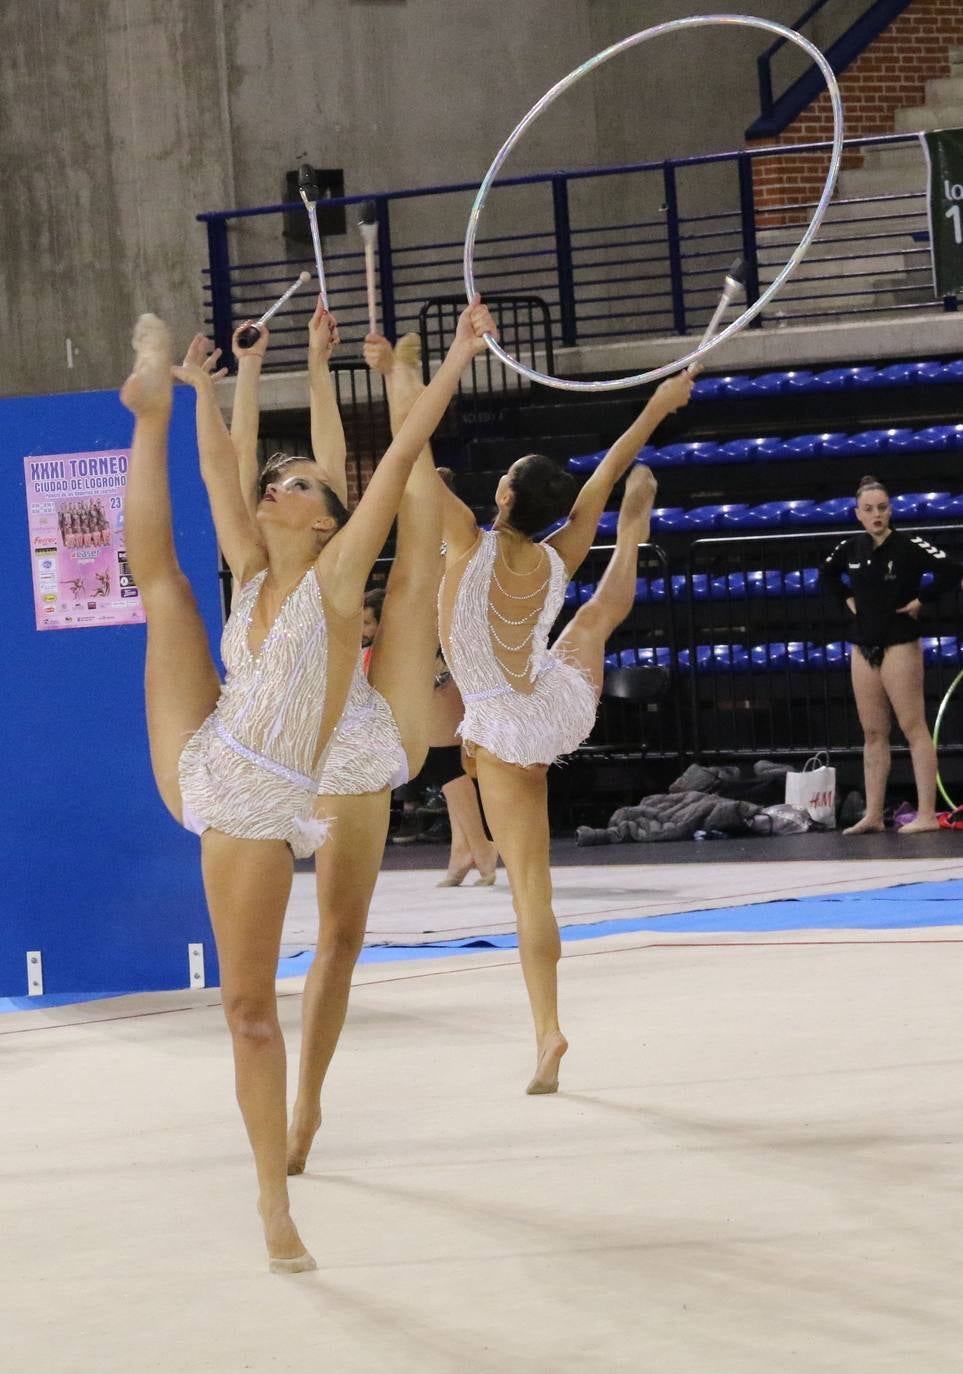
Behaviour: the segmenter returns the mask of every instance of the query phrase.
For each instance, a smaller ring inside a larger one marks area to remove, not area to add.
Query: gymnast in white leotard
[[[321,1088],[344,1023],[353,969],[362,944],[371,899],[382,859],[389,818],[390,791],[420,770],[427,750],[433,718],[434,666],[437,644],[436,601],[441,572],[441,511],[431,453],[426,446],[409,479],[398,513],[396,551],[387,583],[378,631],[366,670],[360,652],[355,662],[347,702],[316,784],[318,821],[330,825],[330,835],[315,856],[319,927],[316,957],[305,979],[298,1088],[288,1139],[288,1172],[301,1173],[320,1120]],[[328,361],[337,340],[337,326],[320,303],[309,326],[308,368],[313,451],[326,482],[346,500],[346,442]],[[244,486],[252,485],[257,476],[258,376],[269,338],[265,329],[251,351],[240,345],[241,325],[235,336],[238,376],[232,432]],[[384,377],[393,433],[398,433],[422,390],[417,337],[402,340],[395,351],[381,336],[369,336],[364,349],[370,367]]]
[[[625,483],[615,551],[593,597],[582,606],[551,649],[547,637],[562,605],[565,586],[592,546],[600,517],[615,487],[662,419],[689,400],[693,378],[685,373],[662,384],[631,428],[615,444],[572,502],[574,480],[551,460],[538,454],[520,458],[500,480],[496,494],[497,516],[491,531],[480,529],[471,510],[439,481],[447,555],[439,605],[442,648],[466,707],[459,733],[475,763],[486,819],[508,873],[517,917],[520,955],[535,1025],[537,1069],[526,1090],[535,1095],[557,1091],[559,1063],[568,1046],[557,1021],[557,974],[560,940],[552,907],[546,774],[550,763],[575,749],[590,734],[601,689],[606,639],[628,614],[635,599],[638,545],[647,541],[656,482],[647,468],[635,467]],[[567,514],[563,526],[540,543],[532,537]]]
[[[226,682],[221,683],[192,591],[176,557],[167,475],[167,438],[172,399],[170,341],[166,327],[154,316],[143,317],[135,332],[136,364],[120,396],[135,417],[125,502],[127,551],[147,620],[146,703],[151,759],[158,791],[173,817],[201,833],[202,872],[219,955],[223,1004],[233,1040],[237,1097],[256,1159],[260,1210],[272,1269],[287,1273],[315,1267],[290,1217],[286,1173],[286,1068],[274,987],[282,924],[292,883],[292,853],[312,853],[324,833],[316,798],[325,756],[348,696],[360,648],[361,604],[365,583],[389,531],[413,468],[491,321],[488,313],[477,303],[463,314],[448,357],[382,459],[347,523],[314,460],[297,458],[267,469],[259,493],[242,487],[235,450],[219,413],[206,340],[196,338],[176,376],[195,387],[200,458],[219,543],[240,592],[225,634]]]

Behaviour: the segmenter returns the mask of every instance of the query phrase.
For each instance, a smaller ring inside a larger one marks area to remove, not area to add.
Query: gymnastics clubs
[[[378,333],[377,320],[375,274],[375,250],[377,245],[379,229],[377,207],[374,200],[366,200],[360,205],[358,224],[364,246],[365,267],[369,326],[369,333]]]
[[[245,327],[238,335],[238,344],[243,348],[252,348],[260,336],[261,329],[288,300],[307,282],[311,279],[311,273],[305,270],[301,272],[297,279],[269,308],[258,320]]]
[[[700,340],[700,346],[715,335],[725,312],[733,301],[743,294],[745,289],[746,263],[744,258],[739,257],[732,264],[726,274],[718,305]]]
[[[315,256],[320,295],[325,311],[329,308],[320,236],[317,219],[317,203],[320,197],[317,175],[311,164],[306,163],[301,165],[298,176],[299,194],[307,212]]]

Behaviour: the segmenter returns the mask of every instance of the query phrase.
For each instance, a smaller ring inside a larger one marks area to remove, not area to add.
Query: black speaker
[[[317,205],[317,216],[319,232],[322,238],[345,234],[347,230],[345,206],[332,206],[326,202],[345,196],[344,169],[330,169],[314,168],[319,194]],[[310,227],[305,209],[301,206],[298,210],[285,212],[283,216],[283,236],[298,243],[311,244]],[[300,201],[299,188],[299,168],[284,173],[282,198],[285,203]]]

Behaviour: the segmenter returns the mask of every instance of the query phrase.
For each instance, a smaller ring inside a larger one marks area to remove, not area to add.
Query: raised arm
[[[383,376],[387,396],[392,436],[398,435],[415,402],[426,388],[415,363],[414,349],[406,350],[408,340],[417,341],[417,336],[408,336],[393,350],[385,337],[371,333],[365,339],[364,356],[369,367]],[[450,557],[457,557],[470,548],[477,538],[478,527],[473,512],[442,479],[437,478],[442,511],[443,538],[448,547]],[[427,453],[433,464],[430,445],[426,445]]]
[[[237,583],[246,582],[267,563],[253,517],[242,494],[235,448],[220,411],[213,384],[224,372],[213,372],[219,355],[218,349],[208,356],[209,342],[199,334],[192,342],[182,365],[173,369],[175,377],[193,387],[196,394],[196,423],[201,472],[207,491],[219,545]]]
[[[477,297],[459,318],[456,336],[443,363],[428,386],[415,401],[398,434],[379,463],[359,503],[345,527],[330,542],[319,556],[319,570],[339,610],[348,613],[357,605],[372,566],[386,540],[412,468],[441,419],[466,367],[485,347],[483,334],[496,331],[490,314]]]
[[[586,556],[596,537],[598,524],[616,484],[635,460],[640,450],[665,418],[688,402],[695,379],[693,375],[685,371],[662,382],[632,426],[617,440],[581,489],[565,525],[548,539],[562,558],[570,575],[574,573]]]
[[[346,442],[333,378],[330,372],[329,363],[334,348],[340,341],[336,319],[324,308],[320,295],[316,309],[309,323],[308,373],[309,377],[311,440],[315,461],[322,470],[324,480],[346,506],[348,498],[346,467]]]
[[[258,480],[259,390],[260,376],[270,336],[268,327],[261,325],[258,340],[251,347],[243,347],[239,341],[239,334],[252,322],[244,321],[235,332],[232,339],[232,350],[237,363],[237,369],[230,434],[235,450],[241,491],[250,516],[254,521],[258,498],[257,493]]]

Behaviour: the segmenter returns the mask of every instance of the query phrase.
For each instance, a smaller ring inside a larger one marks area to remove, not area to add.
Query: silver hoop
[[[744,15],[696,15],[663,23],[630,36],[595,55],[556,83],[524,116],[501,147],[479,187],[469,218],[464,247],[464,280],[468,301],[475,296],[474,251],[479,219],[496,176],[514,146],[545,109],[578,80],[617,55],[648,40],[676,30],[714,25],[726,25],[761,29],[777,35],[803,49],[820,70],[829,92],[833,116],[833,136],[831,160],[824,187],[808,227],[780,273],[750,306],[733,322],[689,353],[670,363],[630,377],[601,380],[564,380],[536,371],[506,352],[490,333],[484,337],[490,351],[506,366],[531,381],[559,389],[577,391],[602,391],[622,389],[657,380],[683,369],[741,331],[765,307],[803,259],[822,222],[834,191],[842,158],[844,133],[842,100],[836,78],[824,54],[801,34],[775,22]]]

